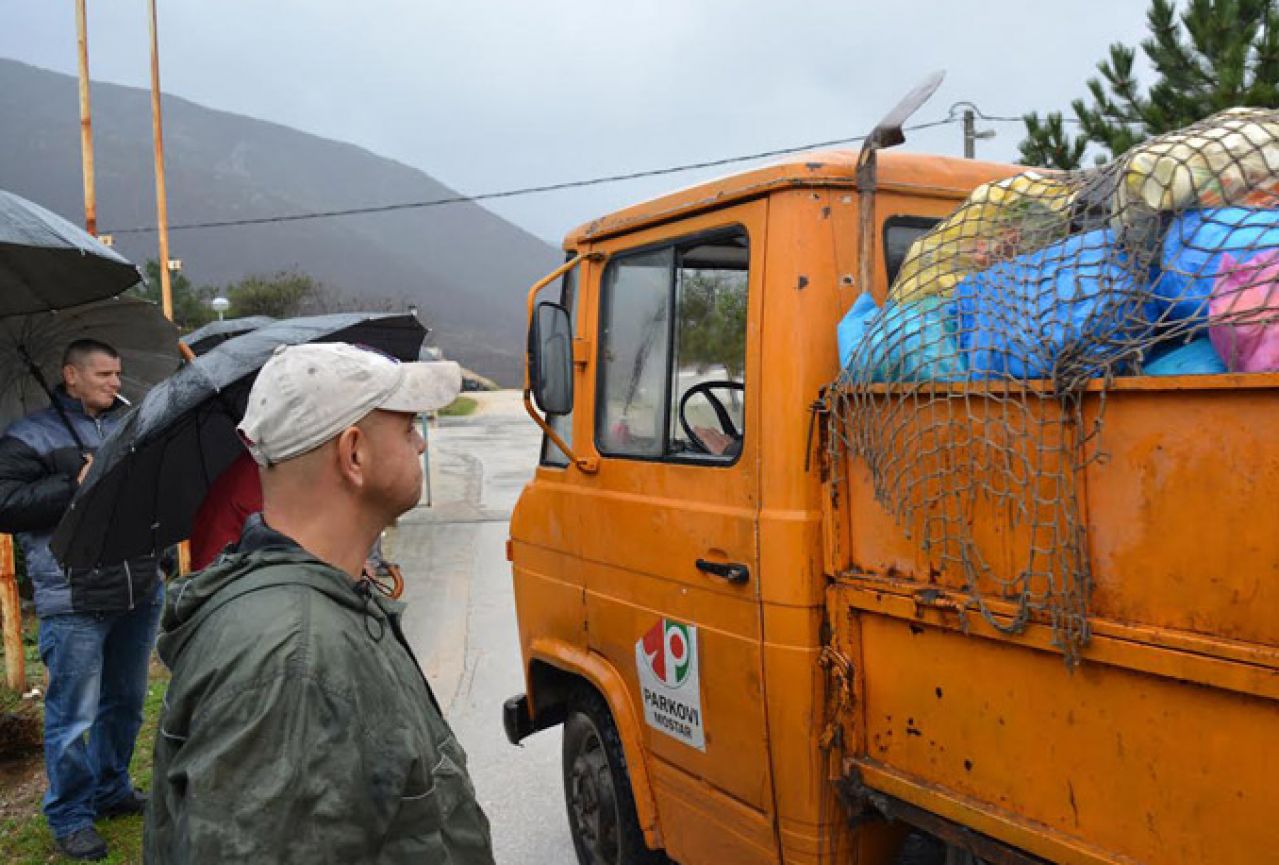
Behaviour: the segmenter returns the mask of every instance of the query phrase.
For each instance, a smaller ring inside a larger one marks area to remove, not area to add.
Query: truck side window
[[[574,267],[562,277],[560,303],[568,312],[575,336],[577,327],[577,276],[579,268]],[[568,467],[568,458],[548,436],[543,437],[540,463],[544,465],[559,467]],[[547,422],[564,440],[571,448],[573,428],[571,411],[568,415],[552,415],[547,417]]]
[[[906,215],[896,215],[887,218],[883,225],[883,241],[884,257],[889,286],[894,282],[912,244],[921,236],[941,222],[940,218]]]
[[[745,231],[734,229],[675,244],[613,257],[603,277],[599,375],[596,424],[596,444],[603,455],[722,464],[733,463],[741,449],[744,424],[748,243]]]
[[[601,353],[602,359],[597,397],[596,438],[601,453],[659,458],[664,453],[664,424],[671,335],[670,314],[674,249],[669,247],[614,259],[608,267],[603,278]]]
[[[744,232],[680,250],[675,282],[677,315],[669,428],[669,452],[676,456],[733,459],[740,450],[744,425],[744,372],[746,353],[747,267],[749,252]]]

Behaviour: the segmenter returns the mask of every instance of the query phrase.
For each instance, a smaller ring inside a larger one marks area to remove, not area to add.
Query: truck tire
[[[607,705],[601,696],[591,688],[582,687],[570,697],[563,729],[563,775],[566,806],[572,840],[580,865],[666,865],[670,862],[661,851],[651,851],[646,847],[636,814],[632,790],[620,739]]]

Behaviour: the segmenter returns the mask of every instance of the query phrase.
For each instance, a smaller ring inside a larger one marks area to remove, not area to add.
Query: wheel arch
[[[558,640],[534,640],[530,647],[527,677],[529,705],[537,729],[563,723],[569,697],[573,689],[583,683],[589,685],[603,698],[611,713],[623,748],[638,820],[646,843],[653,850],[664,846],[657,809],[643,743],[643,733],[624,680],[618,670],[600,655]]]

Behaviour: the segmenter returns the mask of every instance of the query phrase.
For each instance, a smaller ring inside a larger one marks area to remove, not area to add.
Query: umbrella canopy
[[[93,466],[54,535],[51,546],[61,562],[76,567],[110,563],[163,548],[190,536],[193,518],[213,481],[244,451],[235,432],[256,375],[279,345],[337,341],[365,345],[406,361],[416,360],[427,331],[414,316],[399,314],[341,314],[284,320],[232,339],[193,360],[147,395],[98,451]],[[454,363],[440,363],[441,375],[460,383],[460,372]]]
[[[49,387],[60,383],[63,351],[75,339],[90,338],[109,344],[120,354],[123,368],[121,395],[129,404],[141,400],[150,388],[173,373],[179,365],[177,329],[163,315],[158,306],[141,298],[117,297],[55,312],[43,312],[0,318],[0,429],[50,402],[45,388],[31,371],[32,365]]]
[[[182,341],[198,356],[206,353],[216,346],[230,339],[273,323],[277,320],[269,316],[250,316],[216,321],[197,329],[184,337]]]
[[[139,282],[141,277],[134,265],[91,235],[59,216],[19,196],[0,190],[0,317],[61,309],[114,296]]]

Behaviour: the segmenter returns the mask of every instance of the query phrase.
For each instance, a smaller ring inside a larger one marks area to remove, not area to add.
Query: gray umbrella
[[[183,337],[182,341],[198,356],[206,353],[216,346],[230,339],[273,323],[277,320],[269,316],[249,316],[216,321],[199,328]]]
[[[0,190],[0,317],[61,309],[114,296],[139,282],[141,277],[133,264],[89,234],[61,217],[17,195]]]
[[[412,315],[351,313],[284,320],[230,340],[193,360],[147,395],[98,451],[90,471],[54,535],[51,546],[64,565],[92,567],[101,562],[114,562],[163,548],[190,536],[193,518],[213,481],[244,451],[235,432],[255,376],[279,345],[338,341],[362,344],[406,361],[417,360],[426,329]],[[460,386],[460,374],[455,364],[440,364],[449,374]]]
[[[179,364],[176,327],[165,318],[157,305],[136,297],[116,297],[55,312],[42,312],[0,318],[0,428],[50,403],[49,386],[60,382],[63,351],[75,339],[91,338],[111,345],[121,356],[123,370],[121,395],[129,404],[141,400],[150,388],[173,373]]]

